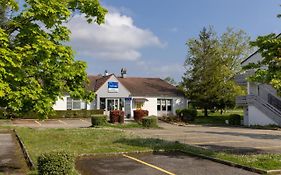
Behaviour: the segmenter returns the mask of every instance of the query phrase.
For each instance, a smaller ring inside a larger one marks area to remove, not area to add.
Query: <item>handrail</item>
[[[250,100],[252,99],[257,102],[264,106],[268,109],[275,113],[276,114],[281,117],[281,111],[275,107],[264,100],[258,96],[253,94],[249,95],[248,94],[248,99],[246,100]]]

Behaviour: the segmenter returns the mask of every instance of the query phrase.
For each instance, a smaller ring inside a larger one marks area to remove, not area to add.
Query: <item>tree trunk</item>
[[[204,109],[204,116],[207,117],[208,117],[208,108],[206,106]]]
[[[223,109],[221,109],[220,112],[221,116],[223,113]]]

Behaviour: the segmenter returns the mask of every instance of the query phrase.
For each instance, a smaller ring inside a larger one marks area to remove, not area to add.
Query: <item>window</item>
[[[71,97],[67,97],[67,110],[80,110],[81,108],[81,100],[77,99],[72,99]]]
[[[161,102],[161,109],[162,111],[166,111],[166,100],[162,99]]]
[[[103,109],[103,111],[106,107],[105,98],[100,98],[100,109]]]
[[[161,100],[157,99],[157,110],[160,111],[161,109]]]
[[[172,111],[172,100],[170,99],[157,99],[157,110],[160,111]]]
[[[167,110],[167,111],[171,111],[172,110],[172,106],[171,103],[172,105],[172,100],[166,100]]]

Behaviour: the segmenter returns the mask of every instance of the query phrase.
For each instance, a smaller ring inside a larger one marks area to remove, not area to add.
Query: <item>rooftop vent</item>
[[[107,70],[104,71],[104,76],[108,76],[109,74]]]
[[[126,78],[127,70],[126,68],[122,68],[121,71],[121,76],[122,78]]]

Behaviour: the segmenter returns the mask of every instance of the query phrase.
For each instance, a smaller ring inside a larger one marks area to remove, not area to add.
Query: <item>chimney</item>
[[[104,76],[108,76],[109,75],[107,70],[104,71]]]
[[[126,78],[127,70],[126,68],[122,68],[121,71],[121,76],[122,78]]]

